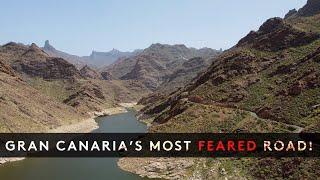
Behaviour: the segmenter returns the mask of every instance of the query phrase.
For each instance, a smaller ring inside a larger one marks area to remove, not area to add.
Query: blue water
[[[117,162],[118,158],[28,158],[24,160],[5,164],[0,167],[0,180],[34,180],[38,179],[43,180],[138,180],[142,178],[134,174],[123,171],[117,167]],[[135,133],[142,133],[147,131],[146,125],[138,121],[135,116],[134,111],[126,113],[97,118],[96,120],[99,125],[99,128],[93,132],[101,132],[110,133],[114,132],[118,133],[122,132]]]

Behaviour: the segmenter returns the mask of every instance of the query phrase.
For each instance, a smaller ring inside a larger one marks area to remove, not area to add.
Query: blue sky
[[[0,0],[0,20],[1,24],[0,31],[0,45],[12,41],[28,44],[34,42],[42,47],[45,40],[50,39],[50,43],[58,49],[77,55],[88,55],[92,50],[105,51],[115,48],[124,51],[147,47],[153,43],[182,44],[195,48],[205,47],[226,49],[234,45],[237,41],[251,30],[256,30],[267,19],[273,17],[283,17],[290,9],[303,7],[307,0],[201,0],[90,0],[57,0],[53,1],[33,0],[24,1],[18,0]]]

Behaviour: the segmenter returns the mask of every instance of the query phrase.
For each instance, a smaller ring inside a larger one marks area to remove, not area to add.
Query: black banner
[[[320,134],[316,133],[293,134],[291,133],[224,133],[211,134],[207,133],[202,134],[198,133],[150,133],[146,134],[128,133],[88,133],[84,134],[78,133],[9,133],[5,134],[0,134],[0,157],[319,157],[320,153]]]

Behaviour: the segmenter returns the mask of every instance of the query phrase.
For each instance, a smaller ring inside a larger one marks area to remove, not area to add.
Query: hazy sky
[[[0,45],[12,41],[21,42],[27,44],[34,42],[42,47],[46,39],[50,40],[51,44],[60,50],[79,55],[88,55],[92,50],[105,51],[115,48],[122,50],[130,50],[148,47],[151,43],[185,44],[190,47],[228,48],[234,45],[237,41],[251,30],[255,30],[268,18],[277,16],[282,17],[291,9],[303,7],[307,0],[184,0],[63,0],[47,1],[41,0],[0,0]]]

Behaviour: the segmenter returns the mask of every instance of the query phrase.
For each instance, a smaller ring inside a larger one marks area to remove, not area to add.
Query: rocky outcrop
[[[291,17],[297,13],[298,11],[295,9],[290,10],[285,16],[284,19],[287,19]]]
[[[88,84],[75,93],[71,95],[66,99],[63,101],[64,103],[76,108],[81,109],[81,108],[85,109],[89,109],[90,110],[86,112],[95,111],[99,111],[103,109],[100,106],[104,104],[105,97],[100,87],[93,84]]]
[[[44,61],[40,62],[35,60],[36,61],[24,61],[13,64],[13,68],[18,71],[26,74],[33,77],[41,77],[45,79],[62,79],[79,78],[80,76],[79,71],[71,64],[60,58],[48,58]]]
[[[109,72],[105,71],[100,73],[102,74],[101,75],[104,80],[114,80],[115,79]]]
[[[2,72],[11,76],[16,77],[17,75],[15,71],[8,65],[5,63],[1,61],[0,62],[0,72]]]
[[[295,28],[289,24],[285,23],[281,18],[273,18],[268,20],[261,26],[257,32],[252,31],[245,37],[240,40],[236,46],[237,47],[243,47],[245,46],[257,49],[257,50],[270,51],[277,51],[285,49],[291,47],[295,47],[304,45],[312,42],[320,38],[319,34],[311,32],[306,32],[299,30]]]
[[[80,74],[83,78],[94,79],[102,79],[101,73],[100,75],[98,72],[86,65],[80,70]]]

